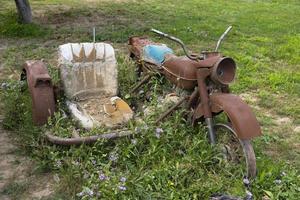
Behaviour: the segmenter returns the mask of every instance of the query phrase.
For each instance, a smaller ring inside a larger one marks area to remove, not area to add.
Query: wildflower
[[[155,136],[158,138],[160,138],[161,133],[163,133],[163,129],[159,128],[156,128],[155,132]]]
[[[89,196],[93,196],[94,194],[94,193],[91,189],[87,188],[86,189],[86,194]]]
[[[111,152],[109,155],[109,160],[113,162],[116,162],[118,159],[118,154],[115,152]]]
[[[102,181],[107,179],[107,176],[103,173],[101,172],[99,175],[99,179]]]
[[[124,191],[128,189],[123,185],[120,185],[119,187],[118,185],[119,190]]]
[[[86,187],[85,186],[81,192],[76,194],[79,198],[80,197],[87,195],[91,197],[94,195],[93,189],[92,191],[90,188]]]
[[[120,179],[120,183],[121,182],[125,183],[127,179],[125,178],[127,177],[121,177]]]
[[[131,142],[134,146],[135,145],[137,144],[137,139],[132,139]]]
[[[283,171],[282,173],[281,171],[281,176],[286,176],[287,174]]]
[[[92,159],[94,160],[91,161],[93,165],[96,165],[96,160]]]
[[[55,167],[59,168],[63,165],[62,164],[61,160],[58,160],[57,162],[56,160]]]
[[[248,178],[246,177],[244,177],[243,180],[243,182],[245,186],[249,186],[250,184],[250,182]]]
[[[76,196],[81,197],[85,194],[84,193],[82,190],[81,192],[76,194]]]
[[[248,200],[253,200],[253,195],[250,191],[246,190],[246,197],[243,199]]]
[[[282,181],[277,179],[277,180],[274,181],[274,183],[279,185],[280,183],[281,185]]]

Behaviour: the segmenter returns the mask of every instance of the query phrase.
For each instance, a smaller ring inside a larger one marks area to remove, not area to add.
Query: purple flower
[[[81,196],[87,195],[91,197],[94,195],[93,189],[92,191],[90,188],[86,187],[85,186],[81,192],[76,194],[78,197],[83,197]]]
[[[109,160],[113,162],[116,162],[118,159],[118,154],[115,152],[111,152],[109,156]]]
[[[120,185],[119,187],[118,185],[119,190],[124,191],[128,189],[123,185]]]
[[[127,179],[126,178],[126,177],[122,177],[121,176],[120,181],[124,183],[124,181],[125,183]]]
[[[84,193],[83,191],[81,192],[76,194],[76,196],[81,197],[85,194]]]
[[[107,180],[107,176],[103,173],[101,172],[99,175],[99,179],[102,181]]]
[[[161,134],[162,132],[163,134],[163,129],[159,128],[156,128],[155,132],[155,136],[158,138],[160,138]]]
[[[93,160],[91,161],[93,165],[96,165],[96,160]]]
[[[94,193],[91,189],[87,188],[86,190],[86,194],[90,196],[93,196],[94,194]]]

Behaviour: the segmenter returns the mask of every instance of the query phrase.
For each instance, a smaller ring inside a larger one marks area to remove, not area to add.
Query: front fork
[[[209,98],[205,81],[206,77],[208,77],[210,74],[210,70],[207,68],[201,68],[197,70],[197,78],[198,88],[200,96],[201,104],[203,112],[203,116],[204,116],[208,131],[209,140],[212,145],[216,144],[216,136],[214,128],[214,122],[213,124],[212,114],[209,103]]]

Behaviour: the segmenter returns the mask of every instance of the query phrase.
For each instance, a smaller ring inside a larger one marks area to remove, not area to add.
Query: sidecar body
[[[113,127],[120,126],[132,118],[133,113],[127,103],[117,96],[118,91],[117,64],[113,47],[109,44],[103,43],[70,43],[59,46],[58,57],[58,64],[60,71],[61,84],[66,98],[66,104],[72,117],[85,129],[91,129],[98,126]],[[38,95],[32,96],[33,100],[33,110],[35,110],[37,102],[44,102],[35,113],[44,113],[42,120],[37,118],[35,121],[39,125],[46,123],[48,117],[54,114],[54,99],[52,82],[45,65],[40,60],[34,64],[27,63],[24,73],[29,75],[34,66],[35,71],[45,73],[38,76],[42,77],[40,84],[28,84],[32,95],[35,91],[47,88],[47,94],[43,95],[51,98],[51,105],[38,97]],[[43,80],[46,84],[41,84]],[[42,106],[43,110],[40,109]]]
[[[96,126],[102,126],[113,127],[121,124],[127,121],[132,117],[133,113],[129,106],[120,98],[116,96],[118,91],[117,70],[117,64],[113,47],[111,45],[103,43],[70,43],[59,46],[59,62],[61,78],[66,97],[68,98],[67,105],[73,117],[86,129],[90,129]]]

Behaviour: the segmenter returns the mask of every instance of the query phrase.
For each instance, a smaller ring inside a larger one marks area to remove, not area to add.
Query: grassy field
[[[233,92],[243,97],[253,108],[261,124],[264,135],[252,141],[257,155],[258,177],[253,182],[250,189],[257,199],[299,199],[300,189],[300,57],[300,2],[276,0],[255,1],[249,0],[238,1],[156,0],[141,1],[119,0],[114,1],[100,0],[86,0],[82,1],[68,0],[30,0],[34,18],[34,25],[18,25],[14,2],[9,0],[3,0],[0,10],[0,63],[8,72],[0,77],[1,82],[9,83],[5,90],[1,88],[1,98],[5,105],[3,109],[6,115],[2,126],[13,131],[20,140],[20,147],[27,151],[37,162],[40,169],[58,174],[56,193],[51,199],[95,199],[99,198],[108,199],[207,199],[214,193],[225,193],[238,196],[245,196],[245,189],[242,182],[243,173],[237,168],[226,164],[208,143],[205,136],[205,129],[200,126],[195,129],[188,126],[183,119],[180,111],[159,126],[164,131],[159,138],[155,135],[156,126],[152,123],[158,112],[146,119],[143,125],[132,122],[127,126],[137,133],[133,138],[126,138],[114,141],[98,141],[95,145],[65,148],[48,144],[43,135],[44,129],[52,129],[60,134],[69,135],[73,123],[70,119],[62,119],[62,114],[58,112],[53,120],[45,127],[40,128],[32,126],[29,93],[21,93],[18,77],[20,67],[26,59],[44,59],[57,82],[57,46],[67,42],[84,42],[92,40],[91,31],[95,25],[97,31],[96,40],[111,43],[116,49],[120,72],[121,94],[125,95],[128,88],[134,81],[134,77],[128,74],[133,71],[134,65],[127,58],[126,42],[130,35],[150,35],[154,40],[166,43],[180,53],[180,48],[168,41],[157,37],[149,32],[149,28],[155,28],[180,38],[195,52],[213,49],[218,38],[230,24],[234,27],[220,48],[225,54],[232,57],[238,62],[238,77],[232,88]],[[156,97],[162,93],[160,86],[165,80],[158,77],[152,80],[153,85],[150,89]],[[154,98],[146,104],[156,105],[158,100]]]

